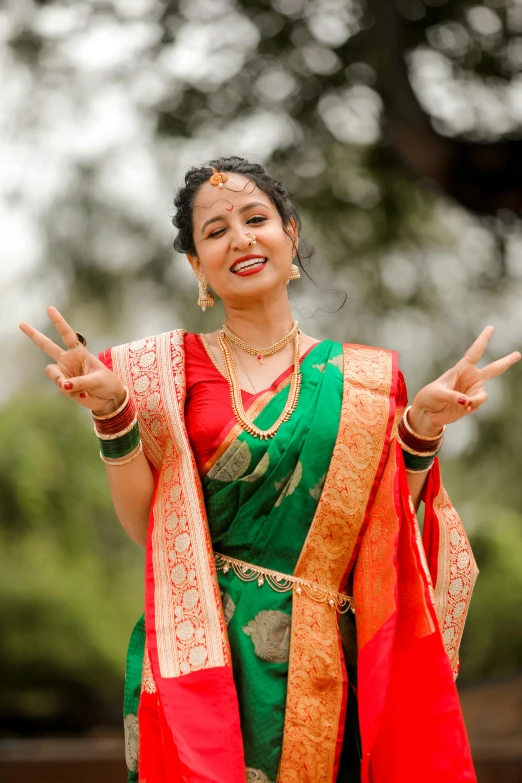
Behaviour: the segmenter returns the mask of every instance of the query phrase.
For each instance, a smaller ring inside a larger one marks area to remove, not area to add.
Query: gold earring
[[[300,272],[299,268],[296,264],[292,264],[290,268],[290,273],[286,283],[288,283],[291,281],[300,279]]]
[[[198,278],[198,288],[199,292],[198,299],[198,304],[201,308],[204,313],[208,307],[213,307],[215,304],[215,299],[211,291],[208,291],[208,282],[206,279],[200,280]]]

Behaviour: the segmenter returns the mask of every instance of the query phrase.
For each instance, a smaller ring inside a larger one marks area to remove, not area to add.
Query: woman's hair
[[[261,165],[250,162],[243,158],[233,156],[209,161],[208,165],[191,168],[185,176],[185,185],[179,188],[174,200],[175,214],[172,220],[173,225],[179,230],[174,242],[174,248],[177,252],[197,255],[193,234],[193,209],[195,197],[201,185],[211,178],[213,167],[219,172],[237,173],[244,176],[269,196],[280,215],[284,229],[288,226],[291,220],[295,221],[298,234],[301,229],[301,222],[297,207],[288,194],[283,184],[269,175]]]

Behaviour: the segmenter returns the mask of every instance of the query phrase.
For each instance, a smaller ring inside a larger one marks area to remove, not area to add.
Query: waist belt
[[[305,594],[317,602],[326,603],[331,607],[336,609],[342,614],[350,610],[355,613],[354,598],[350,596],[330,590],[308,580],[269,569],[214,552],[216,569],[226,574],[232,569],[235,575],[244,582],[251,582],[256,581],[260,588],[266,583],[274,590],[282,593],[294,590],[297,595]]]

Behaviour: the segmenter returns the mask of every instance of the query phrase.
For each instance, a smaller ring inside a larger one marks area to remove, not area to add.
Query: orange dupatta
[[[441,484],[438,464],[434,464],[425,492],[426,514],[425,537],[430,573],[411,500],[401,450],[396,441],[396,428],[403,409],[396,409],[397,357],[394,353],[361,346],[344,345],[344,390],[339,433],[320,502],[295,572],[332,589],[341,590],[352,575],[358,640],[358,701],[363,751],[361,783],[470,783],[476,780],[455,684],[460,640],[477,570],[464,529]],[[336,618],[326,607],[301,595],[293,604],[290,662],[284,741],[278,783],[324,783],[336,780],[342,742],[346,704],[346,674]]]

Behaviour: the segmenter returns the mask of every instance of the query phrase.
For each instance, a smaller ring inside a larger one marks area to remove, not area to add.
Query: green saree
[[[293,574],[317,507],[338,433],[343,387],[343,351],[340,343],[324,341],[313,348],[301,363],[302,385],[297,408],[290,420],[281,426],[275,437],[266,441],[255,438],[243,431],[208,464],[202,483],[212,544],[215,552],[289,575]],[[233,569],[221,566],[218,577],[231,651],[234,679],[237,690],[248,780],[275,781],[282,750],[289,656],[292,592],[273,589],[267,582],[260,585],[256,577],[249,581],[239,577]],[[132,635],[127,664],[125,719],[137,714],[144,635],[141,619]],[[267,429],[279,415],[287,399],[290,384],[285,382],[254,420],[259,427]],[[343,766],[353,766],[353,759],[346,760],[343,753]],[[138,780],[131,772],[128,780]],[[132,758],[132,748],[126,754]]]

